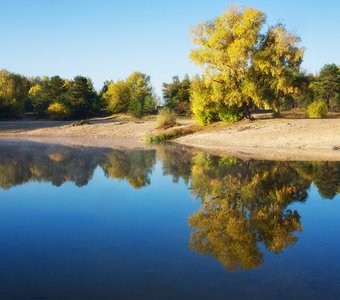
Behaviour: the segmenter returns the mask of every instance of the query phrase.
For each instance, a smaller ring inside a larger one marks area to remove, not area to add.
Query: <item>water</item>
[[[243,161],[228,157],[217,157],[172,146],[160,146],[156,149],[144,150],[121,150],[69,147],[17,142],[0,142],[0,299],[264,299],[338,299],[340,294],[340,162],[279,162]]]

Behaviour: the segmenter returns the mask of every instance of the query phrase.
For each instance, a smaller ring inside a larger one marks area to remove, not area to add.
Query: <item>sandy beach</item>
[[[178,138],[173,142],[221,155],[226,154],[246,159],[287,160],[319,160],[340,161],[340,119],[260,119],[254,122],[244,121],[232,124],[225,124],[219,123],[202,128],[199,132]],[[88,124],[74,126],[74,122],[28,121],[0,121],[0,139],[21,139],[49,143],[55,143],[80,146],[116,147],[144,147],[146,143],[143,139],[150,133],[157,132],[156,117],[151,117],[139,120],[126,116],[119,116],[111,118],[91,119]],[[196,122],[188,118],[179,119],[179,127],[192,126]]]

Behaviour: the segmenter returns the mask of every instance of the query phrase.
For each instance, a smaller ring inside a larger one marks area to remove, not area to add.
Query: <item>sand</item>
[[[260,159],[285,160],[325,160],[340,161],[340,119],[269,119],[267,120],[258,120],[254,122],[243,121],[231,126],[216,126],[214,130],[198,132],[198,133],[179,138],[176,142],[181,144],[212,151],[218,153],[228,153],[238,157]]]
[[[254,122],[244,121],[233,124],[223,124],[219,123],[205,128],[197,133],[182,137],[173,142],[217,154],[230,155],[245,159],[288,160],[319,160],[340,161],[340,119],[325,119],[321,120],[303,119],[260,119]],[[56,143],[68,145],[76,145],[121,148],[146,147],[143,139],[147,135],[156,131],[156,118],[152,117],[141,120],[137,120],[126,116],[120,116],[112,118],[92,119],[89,124],[78,126],[72,126],[72,122],[30,121],[0,122],[0,139],[22,139],[41,142]],[[181,127],[196,124],[193,120],[188,118],[178,120]]]

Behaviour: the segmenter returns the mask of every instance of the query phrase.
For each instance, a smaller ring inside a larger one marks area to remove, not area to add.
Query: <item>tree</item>
[[[125,80],[120,80],[116,82],[106,82],[107,88],[104,86],[103,90],[104,92],[102,97],[106,104],[106,108],[109,112],[114,113],[128,112],[136,117],[141,117],[145,114],[155,113],[156,107],[156,96],[153,91],[150,81],[150,76],[139,72],[134,72]]]
[[[130,96],[130,91],[128,86],[125,81],[121,80],[116,82],[111,82],[108,86],[107,91],[103,93],[103,98],[105,101],[107,106],[107,110],[111,113],[117,113],[126,112],[128,108],[129,104]]]
[[[58,76],[54,76],[50,78],[48,84],[48,93],[51,100],[53,102],[60,100],[61,97],[66,93],[67,89],[66,85],[65,80]]]
[[[211,90],[210,97],[205,101],[216,107],[218,111],[225,110],[228,114],[236,109],[237,113],[252,120],[251,111],[254,107],[270,106],[278,112],[283,98],[287,95],[296,92],[292,83],[292,73],[299,72],[304,50],[298,47],[299,38],[288,32],[282,24],[271,27],[265,31],[264,26],[266,19],[265,13],[250,7],[243,9],[236,7],[231,7],[221,16],[211,21],[199,25],[192,30],[192,40],[197,47],[190,53],[191,60],[202,67],[204,72],[204,78],[203,83]],[[195,102],[191,105],[195,107]]]
[[[340,71],[337,65],[333,64],[326,64],[321,70],[319,75],[317,79],[311,86],[315,93],[318,100],[324,101],[327,105],[329,110],[334,110],[340,107]]]
[[[312,86],[316,79],[313,74],[307,74],[304,72],[296,72],[293,76],[293,84],[298,92],[294,94],[287,95],[284,104],[284,108],[288,109],[296,107],[306,107],[310,105],[314,101],[315,95],[314,91],[311,86]]]
[[[66,97],[63,104],[69,107],[71,111],[71,115],[74,117],[78,117],[87,116],[92,113],[96,109],[98,102],[98,98],[93,86],[92,82],[87,78],[80,76],[76,76],[73,80],[68,83],[68,89]]]
[[[181,114],[190,114],[190,90],[191,82],[189,76],[185,75],[184,79],[181,81],[178,76],[174,76],[171,83],[163,83],[163,97],[165,101],[165,107],[175,111],[176,113]]]
[[[100,97],[105,93],[108,91],[109,85],[113,82],[109,80],[106,80],[104,83],[102,88],[99,93]]]
[[[46,89],[43,84],[37,84],[33,86],[32,86],[29,91],[29,98],[34,112],[38,113],[39,114],[44,114],[49,106],[52,102],[50,98]]]
[[[28,80],[24,77],[20,75],[8,72],[7,70],[0,70],[0,117],[18,117],[24,112],[25,102],[28,96],[29,86]]]
[[[223,102],[221,97],[224,93],[224,85],[216,84],[210,80],[207,80],[203,74],[202,78],[198,76],[194,77],[191,83],[191,109],[193,113],[195,119],[199,121],[201,124],[205,124],[220,120],[228,122],[231,121],[236,121],[242,118],[242,116],[238,110],[237,105],[225,105]]]
[[[130,76],[126,81],[128,87],[130,92],[130,98],[128,110],[133,116],[138,117],[142,117],[146,113],[151,113],[155,111],[156,107],[156,102],[154,96],[153,90],[150,81],[150,76],[139,72],[133,72]]]

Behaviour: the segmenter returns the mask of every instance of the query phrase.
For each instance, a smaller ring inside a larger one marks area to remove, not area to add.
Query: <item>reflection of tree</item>
[[[101,165],[107,177],[127,180],[134,188],[140,188],[150,184],[150,175],[156,160],[154,150],[150,151],[137,150],[129,151],[89,148],[73,148],[61,146],[55,146],[30,143],[24,144],[10,143],[1,146],[0,151],[0,187],[7,189],[17,185],[32,181],[36,181],[51,182],[54,186],[59,186],[66,182],[73,182],[78,186],[83,186],[87,184],[91,178],[96,167]]]
[[[15,185],[20,185],[30,180],[31,176],[29,167],[25,161],[21,158],[13,156],[7,157],[1,151],[0,162],[0,186],[4,189],[8,189]]]
[[[305,201],[310,182],[302,177],[290,163],[279,163],[244,162],[233,159],[212,157],[200,154],[193,159],[194,164],[192,170],[192,182],[191,187],[194,194],[202,199],[202,205],[199,211],[189,218],[189,222],[194,231],[191,236],[190,247],[200,253],[211,255],[219,260],[230,270],[235,270],[240,267],[246,269],[256,268],[262,264],[264,258],[259,246],[260,242],[269,250],[275,253],[279,253],[285,248],[295,243],[297,239],[294,233],[302,230],[299,214],[295,211],[288,209],[288,205],[296,201]]]
[[[163,175],[171,175],[173,179],[173,182],[177,183],[181,177],[187,185],[191,176],[192,160],[193,154],[187,150],[179,146],[170,144],[168,145],[159,145],[157,152],[157,157],[162,161],[163,165]]]
[[[318,189],[320,194],[323,198],[332,199],[338,194],[340,193],[340,163],[332,162],[314,162],[312,163],[300,163],[297,169],[302,176],[309,179],[314,182],[315,185]]]
[[[202,154],[195,155],[182,147],[164,145],[157,148],[157,158],[163,162],[163,174],[172,176],[175,183],[181,178],[189,185],[194,195],[202,200],[201,209],[189,218],[189,223],[193,230],[190,241],[190,247],[200,253],[213,256],[224,264],[230,270],[258,268],[263,262],[263,248],[274,253],[279,253],[297,241],[296,232],[303,231],[298,212],[289,208],[292,203],[305,201],[307,197],[307,190],[313,182],[323,197],[331,199],[340,191],[340,163],[322,162],[272,162],[242,161],[227,157],[218,157]],[[10,143],[0,146],[0,187],[5,189],[31,181],[45,181],[58,186],[66,182],[73,182],[79,186],[87,185],[96,167],[100,165],[106,176],[113,179],[125,180],[135,188],[140,188],[149,184],[152,171],[156,161],[156,150],[122,150],[87,148],[75,148],[37,144],[23,144]]]
[[[134,150],[130,151],[112,151],[108,152],[102,164],[101,165],[106,175],[107,176],[114,179],[127,180],[131,186],[137,189],[145,186],[150,184],[150,176],[152,172],[154,165],[156,161],[155,155],[155,151],[149,151]]]
[[[59,186],[64,183],[70,181],[74,182],[78,186],[86,185],[91,178],[94,170],[98,163],[101,157],[96,149],[77,149],[59,146],[52,147],[52,146],[37,145],[27,144],[23,145],[19,144],[9,144],[5,146],[1,146],[0,150],[1,154],[0,159],[0,187],[7,189],[13,186],[22,184],[31,181],[39,181],[50,182],[54,185]]]

